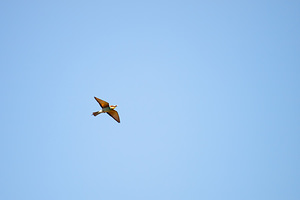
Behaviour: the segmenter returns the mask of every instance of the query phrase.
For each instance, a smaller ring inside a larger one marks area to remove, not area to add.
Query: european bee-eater
[[[98,116],[97,115],[102,113],[106,113],[116,120],[119,124],[120,123],[120,119],[117,111],[115,110],[114,109],[118,106],[116,105],[109,105],[109,103],[96,97],[94,97],[97,102],[98,102],[102,109],[100,111],[94,112],[93,113],[94,116]]]

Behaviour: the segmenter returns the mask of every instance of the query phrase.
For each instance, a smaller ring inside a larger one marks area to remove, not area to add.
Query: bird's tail
[[[96,112],[91,113],[95,116],[96,116],[101,113],[98,111]]]

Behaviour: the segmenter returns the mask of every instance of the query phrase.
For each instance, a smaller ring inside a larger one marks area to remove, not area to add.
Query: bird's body
[[[117,111],[113,110],[118,106],[116,105],[109,105],[109,103],[100,99],[96,97],[94,97],[95,99],[99,104],[102,108],[101,110],[94,112],[93,113],[94,116],[96,116],[102,113],[106,113],[116,120],[119,124],[120,123],[120,119]]]
[[[102,108],[101,110],[94,112],[93,113],[94,116],[97,116],[98,114],[110,112],[108,111],[113,110],[115,109],[110,107],[112,106],[107,106],[109,107]]]

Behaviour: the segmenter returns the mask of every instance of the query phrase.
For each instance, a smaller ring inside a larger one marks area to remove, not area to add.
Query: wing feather
[[[106,113],[111,116],[113,118],[119,123],[120,123],[120,119],[117,111],[113,110],[111,110]]]
[[[95,99],[99,104],[102,108],[108,107],[109,105],[109,103],[96,97],[94,97]]]

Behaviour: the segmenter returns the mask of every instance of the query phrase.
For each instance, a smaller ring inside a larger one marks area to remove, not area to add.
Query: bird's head
[[[111,110],[112,109],[114,109],[118,106],[116,105],[110,105]]]

